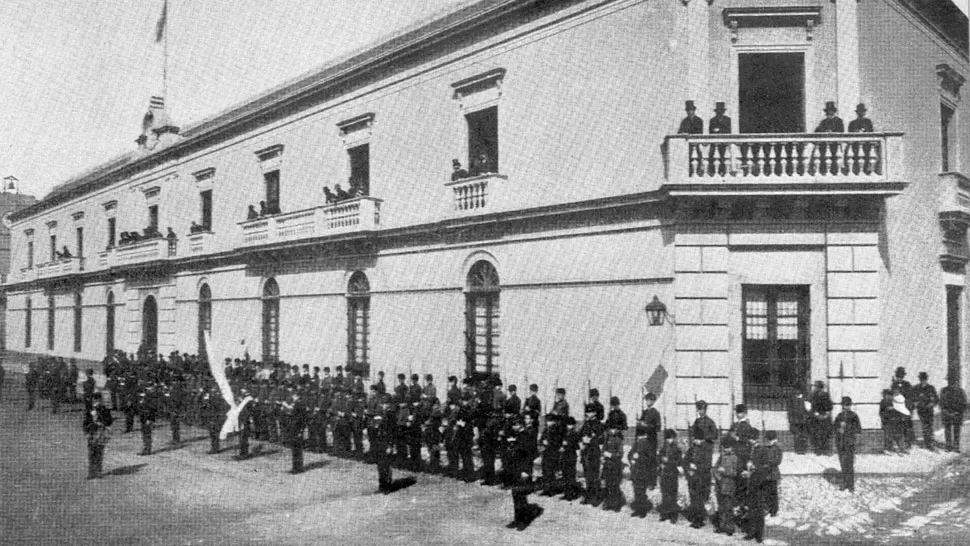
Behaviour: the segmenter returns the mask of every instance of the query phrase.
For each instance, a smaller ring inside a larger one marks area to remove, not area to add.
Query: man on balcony
[[[685,103],[685,108],[687,115],[681,122],[678,131],[679,134],[703,134],[703,122],[696,114],[696,107],[693,100],[687,100]]]
[[[818,156],[820,163],[818,169],[819,174],[838,174],[840,170],[837,157],[838,143],[821,143],[818,148]],[[844,133],[845,129],[844,124],[842,119],[836,115],[837,109],[833,101],[827,101],[824,109],[825,117],[819,124],[815,130],[816,133]]]
[[[730,134],[732,131],[732,125],[731,118],[723,114],[726,110],[724,102],[716,102],[715,107],[715,116],[710,119],[708,126],[708,133],[714,135]],[[715,172],[722,176],[727,173],[727,146],[722,144],[710,146],[708,155],[709,174],[713,175]]]

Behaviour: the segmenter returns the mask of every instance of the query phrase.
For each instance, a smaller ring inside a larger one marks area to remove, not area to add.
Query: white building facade
[[[161,352],[198,352],[202,329],[230,354],[316,366],[346,366],[365,372],[455,374],[488,370],[521,387],[538,382],[544,399],[563,386],[576,404],[590,385],[617,396],[633,412],[644,390],[656,391],[666,419],[680,429],[703,398],[721,427],[730,424],[730,404],[745,402],[769,428],[786,428],[787,398],[817,379],[828,383],[833,396],[853,395],[865,428],[878,428],[877,404],[896,367],[927,371],[939,387],[950,373],[967,387],[967,226],[970,221],[970,117],[963,84],[970,70],[964,38],[915,3],[899,0],[776,1],[588,0],[581,1],[487,0],[462,5],[450,13],[177,133],[160,108],[153,110],[137,151],[65,183],[40,202],[8,217],[15,250],[6,292],[9,350],[99,360],[110,348],[134,352],[144,342]],[[873,133],[813,133],[829,100],[838,105],[847,126],[857,103],[867,104]],[[696,102],[706,134],[678,134],[686,99]],[[734,133],[707,135],[715,102],[725,102]],[[467,168],[484,152],[491,166],[485,174],[452,180],[452,158]],[[322,188],[357,187],[362,195],[328,205]],[[120,244],[119,234],[151,226],[164,236]],[[655,299],[667,309],[656,326],[644,308]],[[270,213],[247,221],[247,210],[262,200]],[[72,258],[56,257],[66,245]]]

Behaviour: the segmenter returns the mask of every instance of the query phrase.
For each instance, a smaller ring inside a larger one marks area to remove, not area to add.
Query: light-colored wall
[[[880,291],[886,295],[882,318],[882,382],[887,386],[897,365],[906,367],[913,382],[917,371],[925,369],[936,386],[945,384],[947,364],[946,324],[946,284],[968,286],[964,275],[951,275],[943,272],[939,262],[942,234],[937,218],[940,193],[946,189],[938,177],[941,170],[940,87],[935,65],[945,62],[970,78],[966,57],[960,55],[925,28],[894,1],[859,3],[859,14],[861,91],[876,129],[905,132],[904,179],[910,184],[902,195],[887,200],[885,230],[879,237],[887,271]],[[958,140],[951,144],[959,158],[957,166],[966,175],[970,156],[970,115],[965,97],[956,119]],[[965,351],[963,385],[967,384],[967,360]]]

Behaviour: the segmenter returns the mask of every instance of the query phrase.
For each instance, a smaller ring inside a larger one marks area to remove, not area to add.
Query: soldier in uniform
[[[551,413],[546,416],[546,425],[539,438],[539,452],[542,459],[541,465],[542,477],[541,483],[543,488],[542,495],[551,496],[556,494],[557,478],[560,462],[560,449],[564,438],[563,417],[555,413]]]
[[[291,474],[298,474],[303,472],[303,458],[304,442],[303,433],[306,426],[307,416],[307,412],[306,407],[301,398],[299,391],[293,391],[290,402],[283,405],[284,413],[284,425],[286,429],[286,439],[291,449]]]
[[[422,439],[429,453],[428,471],[434,475],[441,471],[441,453],[444,447],[444,433],[446,429],[440,403],[435,397],[429,415],[422,425]]]
[[[92,403],[96,387],[96,382],[93,376],[95,372],[89,367],[85,372],[86,378],[82,383],[83,401],[86,411],[89,410]]]
[[[480,428],[479,433],[479,450],[482,462],[481,475],[483,485],[493,485],[497,483],[495,468],[495,463],[499,448],[499,436],[503,423],[501,410],[497,411],[493,409],[486,419],[484,427]]]
[[[555,396],[552,409],[550,410],[550,414],[556,415],[561,418],[567,417],[569,414],[569,405],[565,398],[566,394],[566,389],[561,387],[556,389]]]
[[[386,385],[384,379],[385,375],[384,371],[378,371],[377,376],[377,380],[374,385],[378,394],[382,395],[386,394]]]
[[[696,115],[696,107],[693,100],[687,100],[685,103],[685,110],[687,115],[681,122],[678,131],[679,134],[703,134],[703,120]]]
[[[659,453],[660,469],[660,486],[662,499],[658,509],[660,521],[669,521],[676,524],[680,510],[678,502],[678,485],[679,469],[682,463],[682,452],[676,440],[676,430],[667,428],[664,432],[664,444]]]
[[[649,440],[644,447],[644,452],[640,455],[648,458],[648,463],[645,470],[646,489],[652,490],[657,486],[658,468],[656,462],[656,456],[659,445],[659,436],[662,426],[662,421],[659,411],[653,407],[656,401],[656,395],[648,391],[643,397],[644,407],[636,424],[636,437],[644,436]]]
[[[504,412],[508,417],[511,413],[511,416],[517,415],[521,412],[522,402],[517,393],[517,385],[512,384],[507,387],[508,394],[506,398],[505,405],[503,409]]]
[[[967,404],[966,395],[958,383],[954,375],[949,375],[948,380],[948,385],[940,391],[940,401],[941,415],[944,431],[947,451],[960,452],[960,433]]]
[[[597,419],[601,421],[605,419],[605,408],[599,400],[600,393],[597,388],[592,388],[588,390],[589,397],[589,401],[586,403],[593,406],[596,410],[596,415]]]
[[[690,504],[687,511],[687,517],[693,528],[702,528],[707,517],[706,504],[711,494],[711,475],[713,459],[713,450],[714,442],[718,436],[718,431],[716,425],[706,414],[708,405],[705,400],[698,400],[695,404],[698,415],[690,429],[691,445],[685,458],[685,471],[688,481]]]
[[[133,432],[134,420],[136,413],[136,406],[138,398],[137,387],[138,389],[136,375],[129,373],[120,381],[120,385],[123,390],[122,401],[122,408],[125,415],[125,433]]]
[[[744,468],[750,457],[751,451],[751,446],[757,439],[759,435],[758,431],[750,424],[747,414],[747,409],[745,404],[739,404],[735,406],[735,421],[730,430],[732,434],[737,442],[735,446],[734,451],[738,458],[740,467]]]
[[[27,392],[28,402],[27,410],[31,410],[35,408],[36,395],[40,379],[40,374],[35,363],[31,362],[28,366],[28,371],[25,377],[25,388]]]
[[[211,384],[204,393],[201,401],[203,421],[208,432],[210,440],[210,447],[209,454],[217,454],[220,450],[220,440],[219,436],[226,412],[228,409],[228,405],[222,398],[220,394],[216,392]]]
[[[602,448],[605,438],[605,428],[602,422],[597,419],[597,407],[588,403],[585,408],[586,418],[580,433],[582,445],[581,453],[586,489],[583,504],[590,504],[597,507],[602,501],[600,474],[601,468]]]
[[[652,473],[656,484],[656,445],[651,443],[651,439],[647,436],[638,434],[628,455],[630,466],[630,475],[633,488],[634,498],[631,504],[632,516],[643,518],[654,507],[647,496],[648,478]]]
[[[458,411],[455,424],[455,446],[457,450],[461,464],[461,478],[468,483],[475,481],[476,475],[472,451],[474,439],[474,431],[472,423],[471,398],[466,396],[462,401],[462,404]]]
[[[103,472],[103,456],[104,450],[110,438],[110,427],[113,421],[110,411],[101,404],[101,393],[93,393],[91,397],[91,406],[86,409],[82,427],[87,437],[88,453],[88,479],[100,478]]]
[[[846,396],[841,399],[842,411],[836,418],[834,423],[836,440],[843,481],[842,490],[854,491],[854,466],[856,443],[857,438],[861,433],[861,424],[857,415],[852,409],[852,401],[850,397]]]
[[[460,405],[461,397],[461,391],[458,385],[458,380],[456,376],[453,375],[448,377],[447,403],[450,408],[453,405],[457,406]]]
[[[535,436],[524,423],[529,417],[516,418],[513,428],[514,435],[510,440],[512,444],[512,464],[516,478],[516,482],[512,489],[514,513],[514,520],[507,527],[523,530],[542,513],[543,509],[537,505],[528,503],[528,495],[533,491],[532,474],[534,461],[538,454]]]
[[[773,517],[777,516],[779,508],[779,499],[780,465],[783,459],[783,452],[778,444],[776,431],[767,431],[765,434],[765,444],[763,453],[764,459],[763,463],[766,467],[764,479],[765,501],[765,507],[769,515]]]
[[[538,384],[531,384],[529,387],[530,395],[524,400],[523,413],[530,413],[533,423],[537,423],[540,415],[541,415],[541,402],[538,396]]]
[[[374,455],[378,470],[379,492],[386,494],[392,492],[393,488],[392,474],[394,419],[391,414],[390,401],[385,395],[381,395],[380,409],[373,415],[370,428],[374,433],[368,436],[371,441],[371,451]]]
[[[183,381],[174,379],[164,393],[163,406],[170,422],[171,432],[171,443],[177,445],[181,443],[181,422],[184,410],[184,403],[185,395]]]
[[[140,455],[145,456],[150,455],[152,450],[153,431],[153,427],[158,415],[158,404],[154,388],[148,385],[139,395],[137,407],[137,412],[140,422],[140,427],[143,444],[143,448]]]
[[[576,428],[576,419],[570,416],[565,419],[566,429],[562,444],[560,457],[562,476],[562,488],[564,492],[563,500],[571,501],[580,497],[581,489],[577,481],[577,470],[578,454],[582,440],[580,432]]]
[[[364,453],[363,437],[366,424],[365,418],[366,406],[366,394],[354,392],[352,402],[350,416],[350,431],[353,442],[353,452],[355,457],[363,459]],[[420,445],[417,450],[420,454]]]
[[[928,383],[928,373],[922,370],[918,375],[919,383],[913,389],[914,405],[922,426],[922,433],[925,450],[935,450],[935,445],[933,437],[934,419],[934,408],[939,402],[935,388]]]
[[[625,416],[622,423],[617,419],[611,420],[608,416],[606,440],[603,454],[604,510],[619,512],[622,507],[627,503],[620,487],[622,480],[624,464],[623,459],[623,434],[620,426],[625,424]],[[611,406],[618,408],[619,403],[613,404],[611,399]],[[615,415],[614,411],[611,411],[611,416]]]
[[[721,439],[721,453],[714,471],[714,476],[717,486],[717,500],[718,504],[716,517],[714,523],[715,533],[724,533],[729,536],[733,535],[735,516],[734,512],[737,478],[740,472],[737,457],[734,453],[735,440],[732,435],[728,434]]]
[[[792,396],[789,402],[788,419],[790,428],[794,441],[794,449],[797,454],[804,454],[807,450],[809,435],[809,423],[811,415],[811,404],[806,400],[803,392],[800,390]]]
[[[250,457],[250,440],[253,434],[254,428],[252,409],[257,402],[255,398],[244,404],[238,415],[238,422],[240,433],[238,447],[238,460],[244,460]],[[247,389],[241,389],[240,394],[240,398],[245,398],[250,395]]]

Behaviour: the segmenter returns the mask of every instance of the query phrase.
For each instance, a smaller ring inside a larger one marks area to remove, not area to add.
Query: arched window
[[[262,298],[262,358],[264,362],[276,362],[279,357],[279,331],[280,309],[280,292],[276,280],[271,278],[267,280],[264,286]]]
[[[76,292],[74,299],[74,309],[73,307],[74,315],[74,352],[82,352],[82,297],[80,292]]]
[[[109,355],[114,352],[115,332],[115,299],[113,291],[109,291],[107,296],[106,313],[106,336],[105,343],[106,355]]]
[[[500,289],[498,273],[490,262],[482,260],[474,263],[467,276],[465,348],[467,370],[469,374],[476,372],[498,373],[497,359],[499,355],[498,347],[499,331],[499,301]]]
[[[369,374],[369,349],[368,345],[369,335],[370,286],[366,275],[360,271],[356,271],[351,277],[348,283],[347,296],[347,369],[355,373],[359,372],[366,376]]]
[[[29,297],[26,299],[25,322],[25,330],[24,328],[25,336],[25,348],[31,347],[32,339],[32,301]]]
[[[209,333],[211,337],[212,327],[212,297],[210,288],[208,284],[202,284],[199,291],[198,302],[198,354],[205,354],[205,349],[204,334]]]
[[[53,295],[48,297],[48,319],[47,323],[48,329],[48,350],[54,350],[55,344],[55,299]]]

